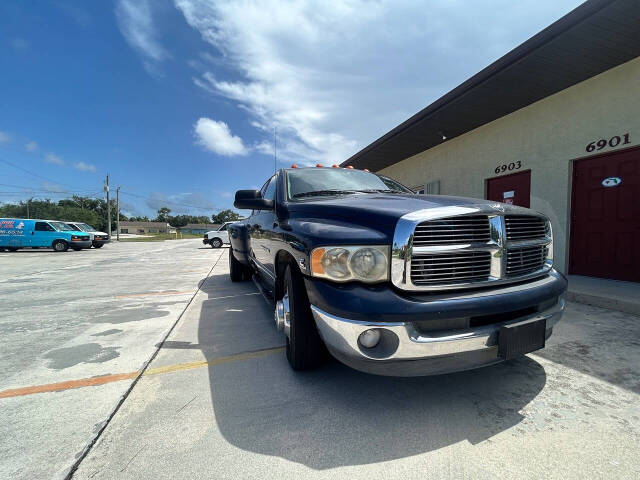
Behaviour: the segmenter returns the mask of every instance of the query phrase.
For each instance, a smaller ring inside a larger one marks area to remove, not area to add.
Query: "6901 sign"
[[[599,140],[591,142],[586,146],[586,152],[592,152],[596,150],[601,150],[608,146],[611,148],[614,148],[620,145],[625,145],[630,143],[629,132],[621,136],[616,135],[607,140],[603,138]]]
[[[520,160],[513,162],[511,162],[507,164],[498,165],[494,170],[495,174],[498,174],[503,173],[509,171],[517,170],[521,168],[522,164]]]

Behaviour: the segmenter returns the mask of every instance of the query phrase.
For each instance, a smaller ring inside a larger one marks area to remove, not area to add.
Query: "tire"
[[[306,290],[302,276],[295,266],[290,265],[286,267],[283,280],[282,296],[289,295],[290,323],[289,335],[286,340],[286,356],[292,368],[299,371],[310,370],[321,366],[328,356],[326,348],[318,332],[312,314]]]
[[[15,247],[8,247],[7,250],[9,252],[14,252],[18,251],[19,248]]]
[[[67,251],[69,247],[67,243],[63,240],[55,240],[52,245],[53,250],[57,252],[65,252]]]
[[[102,248],[104,244],[93,244],[93,247],[96,248]]]
[[[215,239],[212,239],[210,244],[212,248],[221,248],[223,244],[222,240],[218,238],[213,238]]]
[[[75,251],[79,251],[83,249],[79,248],[76,247],[72,249]]]

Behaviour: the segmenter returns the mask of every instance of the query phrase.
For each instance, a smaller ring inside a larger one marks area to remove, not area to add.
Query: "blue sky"
[[[485,2],[462,0],[434,0],[430,2],[380,1],[257,2],[192,0],[34,1],[6,0],[0,3],[0,203],[32,197],[62,199],[69,192],[100,197],[105,174],[110,173],[112,186],[121,185],[123,212],[148,216],[164,204],[177,213],[206,214],[231,206],[235,189],[259,187],[273,170],[273,128],[277,127],[279,166],[295,164],[339,163],[581,3],[577,0],[496,0]]]

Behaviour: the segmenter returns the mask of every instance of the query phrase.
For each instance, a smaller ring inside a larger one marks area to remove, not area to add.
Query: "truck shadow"
[[[247,359],[209,365],[208,372],[212,405],[218,429],[229,443],[244,450],[283,458],[319,470],[337,467],[381,462],[424,453],[466,440],[475,445],[519,424],[525,417],[519,412],[535,398],[545,385],[546,377],[543,366],[528,357],[478,370],[432,377],[410,378],[379,377],[358,372],[334,361],[313,372],[294,372],[288,367],[283,348]],[[250,283],[232,284],[226,274],[208,277],[201,289],[209,297],[203,304],[199,321],[198,344],[207,359],[283,346],[283,338],[276,331],[270,308]]]

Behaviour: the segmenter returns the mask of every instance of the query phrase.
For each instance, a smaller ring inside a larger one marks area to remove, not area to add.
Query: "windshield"
[[[72,227],[72,226],[62,222],[57,222],[51,221],[50,224],[51,225],[58,231],[73,231],[77,230]]]
[[[311,196],[349,194],[362,192],[371,193],[414,193],[399,183],[387,177],[355,169],[319,168],[310,168],[308,169],[297,169],[287,170],[287,193],[289,199],[296,199]]]
[[[95,228],[87,224],[83,223],[79,224],[78,225],[82,231],[89,232],[95,232],[96,230]]]
[[[81,228],[75,224],[69,223],[70,224],[65,224],[68,225],[70,228],[70,230],[77,231],[81,231]]]

